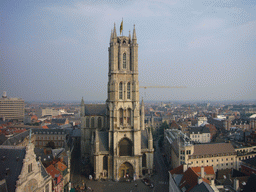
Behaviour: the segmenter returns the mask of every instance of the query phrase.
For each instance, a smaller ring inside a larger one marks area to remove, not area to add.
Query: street
[[[99,181],[90,180],[84,176],[80,174],[81,170],[82,164],[80,160],[80,150],[74,151],[74,154],[72,155],[71,164],[71,179],[72,187],[82,186],[84,182],[84,184],[92,189],[96,192],[111,192],[115,191],[122,192],[153,192],[151,191],[158,192],[163,192],[168,191],[168,172],[159,148],[157,146],[155,150],[154,161],[156,173],[152,176],[147,176],[154,184],[154,188],[150,188],[150,187],[145,185],[141,180],[141,179],[135,181],[129,182],[116,182],[111,180],[109,181],[103,181],[99,180]],[[137,186],[135,185],[137,182]]]

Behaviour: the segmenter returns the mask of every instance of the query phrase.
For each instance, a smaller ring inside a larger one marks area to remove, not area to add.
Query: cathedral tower
[[[138,48],[135,25],[133,31],[132,38],[130,32],[128,36],[117,36],[115,24],[114,28],[111,32],[110,39],[110,44],[108,49],[109,55],[108,86],[106,105],[85,105],[83,99],[81,103],[81,110],[86,112],[81,112],[82,120],[81,129],[82,135],[81,142],[82,156],[93,156],[93,160],[95,179],[104,178],[112,179],[118,181],[128,177],[132,178],[136,178],[144,173],[151,173],[153,168],[153,155],[154,151],[153,146],[152,132],[144,128],[144,102],[139,102],[138,62]],[[101,129],[92,122],[92,118],[100,118],[104,121]],[[105,113],[102,107],[106,108]]]
[[[113,159],[109,159],[113,162],[111,170],[113,171],[113,179],[118,180],[126,175],[141,175],[141,129],[144,129],[140,125],[141,121],[140,120],[142,114],[140,110],[139,95],[138,68],[138,47],[135,26],[133,30],[132,39],[131,36],[117,36],[115,25],[114,29],[111,33],[109,52],[109,63],[108,84],[108,88],[107,111],[109,119],[108,125],[109,129],[109,149]]]

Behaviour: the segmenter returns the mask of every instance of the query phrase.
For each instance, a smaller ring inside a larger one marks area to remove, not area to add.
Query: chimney
[[[205,176],[204,171],[204,167],[202,165],[201,170],[201,177],[204,178]]]
[[[202,177],[198,177],[198,185],[202,183],[203,181]]]
[[[212,183],[209,185],[214,186],[215,184],[214,179],[213,178],[210,182]]]
[[[234,180],[234,187],[235,191],[238,191],[239,187],[239,181],[236,177]]]
[[[187,171],[188,167],[188,165],[187,164],[183,164],[183,173]]]

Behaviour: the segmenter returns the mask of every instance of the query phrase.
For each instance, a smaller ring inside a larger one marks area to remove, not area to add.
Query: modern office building
[[[24,104],[24,100],[19,98],[8,98],[6,92],[4,92],[2,98],[0,98],[0,118],[2,118],[6,120],[14,120],[23,121],[24,119],[24,112],[25,108]]]

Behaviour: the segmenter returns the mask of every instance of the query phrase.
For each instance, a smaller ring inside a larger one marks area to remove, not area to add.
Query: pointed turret
[[[113,30],[111,29],[110,42],[111,44],[113,37]]]
[[[153,148],[153,138],[151,128],[148,128],[148,149],[152,150]]]
[[[132,38],[133,44],[136,44],[137,43],[137,39],[136,35],[135,24],[134,26],[133,33],[133,37]]]
[[[113,37],[113,39],[116,39],[117,37],[116,31],[115,22],[114,24]]]
[[[144,102],[142,97],[141,108],[141,114],[140,118],[141,122],[140,121],[141,130],[144,130],[145,129],[144,118],[145,120],[144,107]]]
[[[129,43],[131,43],[131,34],[129,29]]]
[[[80,116],[83,117],[84,117],[85,113],[85,109],[83,97],[82,96],[81,105],[81,109]]]

